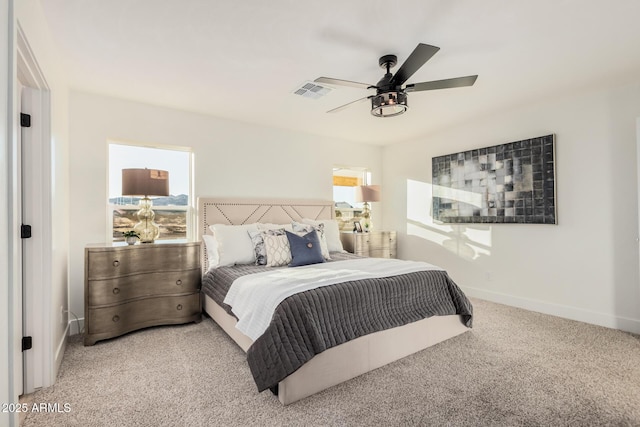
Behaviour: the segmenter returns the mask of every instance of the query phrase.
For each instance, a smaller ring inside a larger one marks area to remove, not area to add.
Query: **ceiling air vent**
[[[328,94],[332,89],[326,86],[319,85],[316,83],[309,82],[305,82],[302,86],[295,90],[293,93],[300,96],[313,99],[317,99],[323,96]]]

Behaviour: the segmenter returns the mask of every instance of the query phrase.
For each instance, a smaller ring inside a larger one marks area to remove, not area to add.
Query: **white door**
[[[23,336],[32,337],[33,348],[23,351],[23,370],[24,374],[23,393],[28,394],[43,386],[47,350],[46,345],[48,338],[45,334],[42,304],[42,295],[38,290],[42,284],[47,282],[43,276],[44,250],[44,222],[42,216],[43,191],[42,184],[42,119],[40,115],[43,92],[24,86],[21,91],[21,112],[30,115],[30,127],[21,127],[21,139],[22,224],[31,226],[31,238],[22,238],[23,328]]]
[[[32,336],[32,349],[17,354],[22,361],[23,394],[31,393],[37,389],[51,385],[55,379],[54,352],[53,339],[54,321],[65,323],[59,309],[55,317],[51,306],[53,245],[52,240],[52,210],[51,205],[52,153],[50,92],[46,80],[19,25],[16,32],[16,44],[18,53],[16,57],[17,74],[15,83],[17,98],[20,108],[16,113],[27,113],[31,115],[31,127],[20,127],[21,141],[16,154],[22,157],[16,166],[21,182],[19,190],[22,200],[16,200],[18,207],[15,218],[32,227],[30,239],[21,239],[22,252],[15,257],[22,257],[20,272],[22,279],[22,336]],[[17,303],[21,296],[16,296]]]

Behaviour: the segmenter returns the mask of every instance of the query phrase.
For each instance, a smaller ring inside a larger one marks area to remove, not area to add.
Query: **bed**
[[[282,346],[280,342],[265,344],[267,333],[254,340],[236,328],[238,319],[222,301],[227,289],[220,278],[228,275],[227,285],[247,272],[254,272],[250,266],[227,267],[209,271],[208,250],[202,250],[203,280],[203,306],[206,313],[248,354],[248,359],[259,390],[269,389],[278,395],[280,402],[286,405],[453,337],[468,331],[471,324],[472,307],[464,295],[444,272],[438,275],[448,281],[448,292],[455,293],[456,304],[462,307],[456,310],[459,314],[435,315],[423,318],[399,321],[399,326],[388,327],[378,330],[360,332],[352,337],[337,339],[335,345],[324,347],[316,354],[299,356],[307,351],[299,348],[301,343],[296,343],[295,358],[299,365],[288,366],[279,373],[280,368],[273,365],[266,349]],[[332,201],[316,200],[283,200],[198,198],[198,235],[211,234],[210,226],[214,224],[239,225],[258,223],[286,224],[307,218],[318,221],[334,219],[334,205]],[[323,292],[326,300],[336,299],[330,292],[344,292],[339,286],[350,286],[354,293],[362,294],[362,281],[355,280],[342,284],[308,291],[297,295],[312,296],[317,299],[316,293]],[[270,378],[260,380],[254,366],[266,365]],[[334,252],[331,257],[337,261],[349,259],[349,255]],[[376,286],[390,286],[388,282],[395,278],[381,279]],[[279,323],[279,329],[288,329],[290,325]],[[416,272],[422,276],[429,276],[430,272]],[[290,308],[282,309],[286,313],[297,310]],[[279,321],[285,317],[278,314]],[[383,288],[383,293],[392,288]],[[306,336],[302,341],[310,341]],[[289,297],[287,302],[295,298]]]

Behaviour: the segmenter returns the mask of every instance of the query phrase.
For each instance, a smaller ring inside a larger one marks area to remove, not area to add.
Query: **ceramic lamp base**
[[[158,238],[160,233],[158,225],[154,223],[155,214],[152,209],[152,200],[146,197],[139,200],[139,206],[140,208],[137,214],[139,221],[134,227],[133,230],[139,234],[141,243],[152,243]]]

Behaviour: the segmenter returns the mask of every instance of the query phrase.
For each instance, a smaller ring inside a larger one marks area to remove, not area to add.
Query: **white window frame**
[[[332,178],[336,176],[336,172],[343,170],[351,172],[351,174],[344,175],[361,179],[361,185],[368,185],[371,181],[371,172],[369,168],[365,167],[356,166],[334,165],[332,173]],[[354,213],[361,211],[363,209],[364,203],[360,202],[353,202],[353,208],[350,209],[346,208],[334,208],[343,214],[351,211],[351,215],[347,217],[350,220],[355,220],[360,217]],[[334,203],[341,202],[338,200],[334,200]],[[331,196],[335,199],[335,195]],[[335,186],[334,184],[332,190]]]
[[[194,178],[194,155],[192,147],[142,143],[109,139],[106,144],[107,156],[107,168],[106,172],[107,176],[106,184],[107,204],[107,219],[106,242],[113,242],[113,212],[115,208],[130,210],[139,210],[138,204],[124,205],[117,205],[109,203],[110,169],[110,163],[109,146],[113,144],[118,145],[185,152],[189,153],[189,185],[188,204],[184,206],[173,205],[169,206],[156,206],[157,210],[165,210],[162,208],[170,208],[174,210],[186,211],[187,228],[185,241],[194,241],[195,234],[196,218]],[[164,241],[180,242],[184,239],[172,239]],[[163,241],[161,234],[159,241]]]

